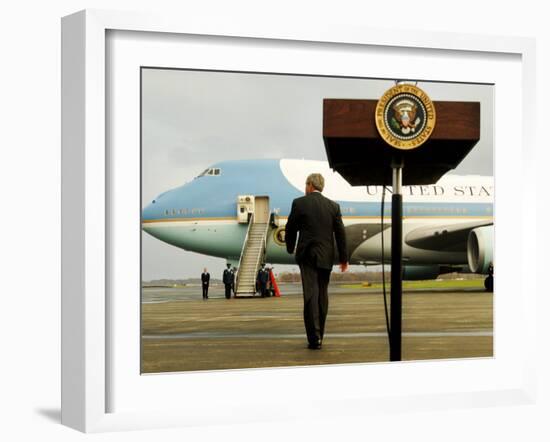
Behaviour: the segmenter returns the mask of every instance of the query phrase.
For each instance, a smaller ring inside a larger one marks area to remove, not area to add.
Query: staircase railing
[[[236,275],[235,276],[235,292],[237,292],[239,287],[239,277],[242,261],[248,240],[249,235],[251,228],[252,225],[254,221],[254,214],[252,213],[250,218],[249,221],[246,234],[243,243]]]
[[[266,249],[267,245],[267,239],[266,241],[267,236],[267,232],[269,228],[269,223],[266,223],[266,226],[263,233],[262,238],[262,248],[261,248],[257,258],[256,263],[255,271],[257,272],[260,264],[260,262],[265,256]]]

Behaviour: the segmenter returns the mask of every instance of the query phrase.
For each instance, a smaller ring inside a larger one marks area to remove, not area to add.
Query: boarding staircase
[[[248,228],[241,254],[239,264],[236,281],[235,296],[254,296],[256,293],[256,281],[257,275],[265,254],[266,244],[266,239],[269,223],[258,223],[254,222],[254,215],[252,215]]]

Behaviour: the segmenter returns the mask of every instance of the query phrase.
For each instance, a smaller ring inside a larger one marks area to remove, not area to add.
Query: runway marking
[[[191,333],[175,334],[143,335],[142,338],[148,340],[185,339],[212,339],[235,338],[247,338],[270,339],[278,338],[281,339],[301,339],[305,337],[305,333],[295,334],[255,333],[244,333],[226,332],[222,333],[216,332],[193,332]],[[493,330],[473,330],[471,331],[428,332],[403,332],[402,337],[493,337]],[[359,333],[330,333],[325,335],[325,338],[357,338],[380,337],[387,337],[387,332],[363,332]]]

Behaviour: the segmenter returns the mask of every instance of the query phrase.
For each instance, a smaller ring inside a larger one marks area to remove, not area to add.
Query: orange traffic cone
[[[280,291],[277,284],[272,270],[271,269],[269,270],[270,280],[276,297],[280,297],[281,295]]]

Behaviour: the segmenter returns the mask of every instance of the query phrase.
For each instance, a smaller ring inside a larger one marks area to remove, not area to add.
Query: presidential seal
[[[409,150],[420,146],[430,137],[435,126],[436,118],[435,108],[429,96],[422,90],[416,86],[409,84],[399,84],[386,91],[377,104],[375,112],[376,125],[380,135],[387,143],[396,148],[404,150]]]
[[[284,226],[282,226],[277,228],[274,232],[273,238],[276,244],[283,246],[285,245],[285,237],[286,231]]]

